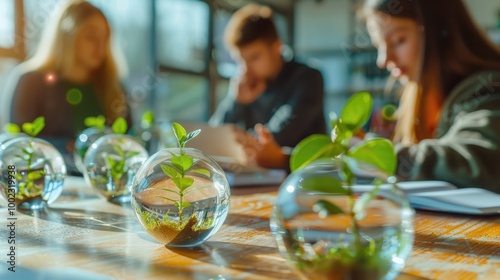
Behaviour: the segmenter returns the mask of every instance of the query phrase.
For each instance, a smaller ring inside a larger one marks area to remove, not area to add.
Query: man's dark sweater
[[[259,123],[264,124],[273,134],[279,146],[293,147],[309,135],[320,133],[325,134],[326,128],[323,105],[323,79],[320,72],[305,65],[292,61],[285,63],[281,71],[275,80],[268,82],[265,92],[255,101],[248,105],[237,104],[234,99],[236,94],[229,92],[210,121],[212,124],[235,123],[249,130]],[[229,90],[238,90],[233,85]]]

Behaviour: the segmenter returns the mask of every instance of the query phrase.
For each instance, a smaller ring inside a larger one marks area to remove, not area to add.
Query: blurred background
[[[234,73],[235,66],[223,44],[224,29],[233,11],[252,1],[240,0],[90,0],[105,13],[113,28],[114,42],[122,52],[128,66],[128,77],[123,81],[133,112],[134,118],[137,122],[144,111],[153,109],[158,121],[206,121],[227,92],[228,80]],[[386,102],[394,97],[383,95],[388,73],[377,68],[375,64],[376,54],[363,24],[358,22],[355,15],[361,0],[259,0],[254,2],[268,5],[275,10],[275,19],[281,38],[286,45],[284,56],[294,56],[299,60],[319,69],[324,74],[326,91],[325,112],[338,112],[349,95],[360,90],[370,91],[378,102]],[[36,48],[45,25],[53,9],[65,0],[0,0],[0,96],[4,89],[6,80],[12,68],[30,56]],[[465,0],[476,21],[496,43],[500,44],[500,0]]]

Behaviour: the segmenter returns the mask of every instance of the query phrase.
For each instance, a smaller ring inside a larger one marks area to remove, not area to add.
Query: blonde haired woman
[[[84,119],[89,116],[104,114],[109,124],[120,116],[129,118],[129,112],[124,93],[119,80],[119,70],[111,52],[110,42],[111,32],[110,26],[103,13],[97,8],[85,1],[69,1],[62,5],[45,30],[39,47],[32,58],[18,66],[10,81],[11,87],[5,93],[2,111],[6,120],[18,124],[34,120],[37,116],[44,116],[46,120],[46,127],[39,136],[56,142],[56,146],[71,144],[73,139],[84,127]]]

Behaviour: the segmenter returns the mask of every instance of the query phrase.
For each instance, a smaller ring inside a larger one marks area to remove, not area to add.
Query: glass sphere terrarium
[[[375,138],[363,141],[352,141],[352,137],[370,117],[372,109],[372,98],[368,92],[361,92],[353,95],[347,102],[339,118],[333,121],[331,135],[312,135],[303,140],[295,147],[290,160],[290,167],[293,172],[281,185],[271,219],[271,230],[274,235],[280,250],[301,277],[311,279],[394,279],[403,267],[413,245],[413,222],[414,212],[404,194],[397,186],[395,176],[397,161],[396,154],[391,141],[381,138]],[[371,178],[372,185],[357,185],[359,177]]]
[[[218,231],[228,214],[230,199],[229,185],[224,172],[215,161],[197,149],[184,148],[185,143],[197,135],[199,130],[188,134],[179,124],[173,124],[178,139],[180,148],[170,148],[162,150],[150,157],[138,171],[133,183],[132,194],[132,206],[139,222],[148,233],[159,242],[167,246],[176,247],[186,247],[199,245]]]
[[[403,192],[391,184],[384,184],[375,192],[375,186],[339,187],[336,183],[342,180],[336,162],[331,159],[313,163],[289,176],[280,188],[271,219],[271,227],[281,251],[301,276],[310,279],[394,279],[404,266],[406,258],[410,255],[413,242],[413,218],[414,214]]]
[[[105,197],[108,201],[116,203],[124,203],[130,201],[132,181],[137,171],[144,161],[148,158],[148,154],[144,147],[136,140],[130,136],[119,134],[110,134],[102,137],[92,144],[86,153],[84,159],[84,165],[86,169],[84,176],[88,184],[92,186],[98,193]]]
[[[62,156],[55,147],[45,140],[29,137],[19,137],[6,142],[0,146],[0,186],[2,197],[10,204],[14,196],[16,208],[34,210],[41,209],[55,201],[61,194],[66,173],[66,167]]]

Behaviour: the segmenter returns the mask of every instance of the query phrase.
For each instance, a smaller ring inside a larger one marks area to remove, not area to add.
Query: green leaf
[[[308,137],[303,140],[293,149],[292,154],[290,160],[290,167],[292,172],[299,169],[304,167],[314,161],[322,157],[334,157],[338,155],[336,149],[337,146],[333,144],[329,136],[320,134],[316,134]]]
[[[37,180],[38,179],[42,177],[42,176],[46,173],[42,170],[38,171],[32,171],[28,173],[27,179],[31,181]]]
[[[188,169],[192,167],[193,163],[193,158],[192,158],[188,156],[183,155],[179,156],[173,157],[171,161],[173,166],[177,168],[177,169],[181,171],[181,173],[185,173]]]
[[[332,131],[331,135],[332,139],[333,142],[339,145],[348,146],[349,142],[349,140],[353,135],[353,131],[350,130],[347,126],[342,123],[342,120],[339,120],[332,123]]]
[[[210,177],[211,174],[209,170],[205,169],[201,169],[201,168],[200,169],[196,169],[190,170],[190,172],[194,173],[208,177]]]
[[[181,148],[184,147],[187,135],[187,133],[183,126],[178,123],[174,122],[172,125],[174,132],[175,135],[178,141],[178,143]]]
[[[37,136],[43,129],[45,126],[45,117],[42,116],[35,119],[32,124],[33,124],[33,137]]]
[[[8,123],[4,125],[3,130],[5,132],[13,134],[19,133],[21,130],[21,128],[16,124],[12,123]]]
[[[172,179],[174,183],[180,190],[182,192],[186,189],[190,187],[194,183],[194,179],[189,177],[183,177],[185,178],[179,177],[175,178],[172,178]]]
[[[360,162],[368,164],[378,169],[383,172],[388,176],[394,175],[397,165],[397,159],[396,154],[394,148],[392,144],[389,140],[380,138],[377,138],[366,141],[367,142],[362,142],[350,149],[348,153],[348,156],[355,159]]]
[[[102,115],[100,115],[96,117],[89,117],[85,118],[84,122],[85,126],[90,127],[94,127],[100,130],[103,130],[105,126],[105,117]]]
[[[186,143],[194,138],[201,133],[201,129],[197,129],[197,130],[191,132],[187,134],[185,142]]]
[[[128,126],[126,120],[122,117],[118,117],[112,125],[112,129],[115,134],[124,134],[127,132]]]
[[[319,213],[320,217],[325,217],[331,215],[344,214],[343,210],[336,205],[328,201],[324,200],[319,200],[314,204],[312,210],[318,213]]]
[[[114,159],[110,156],[106,156],[105,159],[110,168],[113,168],[114,167],[116,163]]]
[[[317,176],[313,177],[305,178],[300,182],[299,187],[304,190],[324,193],[331,194],[346,194],[347,192],[342,183],[337,179],[333,177],[325,175],[326,176]]]
[[[161,165],[161,168],[165,174],[171,178],[179,178],[181,177],[181,173],[176,169],[168,165]]]
[[[121,147],[115,144],[112,145],[112,146],[115,151],[122,157],[126,154],[125,153],[121,148]]]
[[[187,202],[182,202],[182,207],[179,207],[180,204],[177,202],[175,202],[175,206],[178,208],[182,208],[183,209],[187,207],[190,207],[191,205],[191,203]]]
[[[28,123],[23,123],[22,125],[22,129],[24,133],[28,134],[30,136],[35,137],[34,132],[34,127],[32,123],[26,122]]]
[[[34,152],[33,148],[29,147],[24,147],[22,150],[23,153],[27,155],[32,155]]]
[[[366,92],[358,92],[349,98],[342,111],[340,117],[342,123],[346,125],[351,131],[355,132],[363,125],[367,122],[371,115],[373,104],[373,100],[370,93]]]
[[[125,153],[125,158],[127,158],[127,159],[135,156],[140,154],[140,152],[136,151],[129,151]]]
[[[143,113],[141,120],[141,126],[143,129],[147,129],[152,127],[154,123],[154,119],[155,117],[153,111],[149,110],[147,110],[147,111]]]

